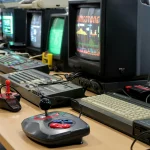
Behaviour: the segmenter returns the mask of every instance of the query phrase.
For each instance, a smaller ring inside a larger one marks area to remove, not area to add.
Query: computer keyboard
[[[39,70],[46,73],[49,73],[49,69],[47,65],[42,63],[42,62],[37,60],[31,59],[26,58],[16,54],[10,54],[8,55],[0,56],[0,71],[5,73],[9,73],[13,72],[26,70],[33,69]]]
[[[133,133],[133,121],[138,120],[150,118],[150,105],[148,104],[129,97],[124,96],[116,93],[107,93],[109,94],[105,94],[79,99],[78,100],[82,107],[82,113],[94,119],[110,126],[129,135],[132,135]],[[76,102],[72,102],[72,108],[78,111],[79,111],[79,107]]]
[[[40,71],[34,69],[31,69],[27,70],[15,72],[0,75],[0,81],[3,85],[7,79],[11,81],[11,86],[19,92],[23,98],[36,105],[39,107],[39,104],[41,99],[41,95],[45,97],[50,97],[51,99],[51,106],[54,107],[70,106],[70,98],[79,98],[84,96],[85,90],[80,86],[72,84],[74,83],[63,81],[65,80],[60,80],[60,78],[55,76],[46,74]],[[56,97],[61,97],[59,98],[54,98]],[[64,98],[64,97],[68,97],[69,98]]]

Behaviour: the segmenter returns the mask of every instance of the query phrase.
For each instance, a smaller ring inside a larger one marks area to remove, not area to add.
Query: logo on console
[[[53,115],[48,116],[42,115],[34,116],[34,120],[45,120],[54,118],[60,115],[58,114],[60,113],[56,113]]]

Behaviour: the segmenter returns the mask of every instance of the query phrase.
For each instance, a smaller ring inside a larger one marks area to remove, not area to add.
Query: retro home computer
[[[62,13],[64,14],[52,14],[50,18],[49,29],[48,35],[47,38],[47,47],[48,53],[52,54],[53,56],[53,61],[52,68],[56,71],[65,71],[69,68],[67,67],[68,65],[68,14],[66,13]]]
[[[46,51],[46,42],[47,36],[46,36],[48,32],[49,19],[51,14],[58,13],[64,13],[66,12],[65,9],[57,9],[53,8],[51,9],[37,9],[27,10],[27,27],[26,38],[27,52],[31,54],[31,55],[35,55],[40,54],[45,51]]]
[[[8,9],[3,8],[2,11],[2,29],[3,37],[3,41],[7,43],[7,42],[11,44],[12,42],[15,43],[20,43],[20,45],[24,45],[25,44],[26,22],[26,10],[14,8],[6,8]]]

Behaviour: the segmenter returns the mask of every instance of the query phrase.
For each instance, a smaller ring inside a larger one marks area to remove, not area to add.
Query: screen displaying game
[[[2,36],[2,21],[1,12],[1,8],[0,10],[0,39],[1,41],[3,37]]]
[[[13,13],[3,12],[2,19],[2,25],[3,37],[4,39],[8,39],[13,38]]]
[[[62,18],[54,18],[52,25],[50,29],[49,37],[49,41],[48,44],[49,42],[48,49],[49,53],[51,53],[55,55],[59,55],[61,52],[62,40],[63,36],[64,24],[65,20]]]
[[[100,58],[100,16],[101,12],[99,8],[80,8],[77,13],[76,26],[76,40],[77,54],[79,57],[91,60],[99,60]]]
[[[30,46],[37,48],[41,48],[41,27],[42,19],[41,15],[37,14],[33,14],[31,22],[30,31]]]

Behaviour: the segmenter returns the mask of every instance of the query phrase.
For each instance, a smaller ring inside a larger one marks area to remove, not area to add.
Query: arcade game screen
[[[76,39],[77,55],[82,58],[90,60],[100,60],[100,8],[80,8],[77,13],[76,26]]]

